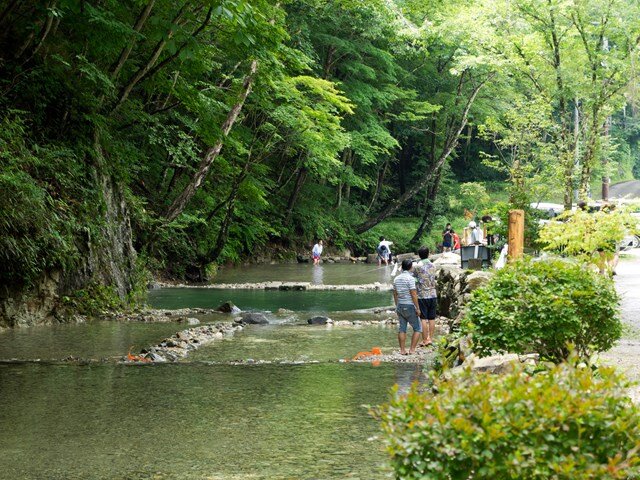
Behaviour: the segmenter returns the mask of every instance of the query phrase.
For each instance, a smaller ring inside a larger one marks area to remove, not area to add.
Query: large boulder
[[[367,256],[366,263],[377,263],[378,260],[378,256],[375,252],[374,254],[368,254]]]
[[[216,310],[220,312],[227,313],[239,313],[241,310],[230,301],[225,301],[227,302],[222,303]]]
[[[446,265],[456,266],[461,267],[461,258],[459,254],[451,252],[445,252],[440,255],[437,259],[435,259],[433,263],[437,266],[441,266]]]
[[[266,317],[263,313],[255,312],[246,312],[241,315],[241,322],[248,324],[260,324],[258,325],[270,324]]]
[[[331,318],[324,316],[316,316],[309,318],[307,321],[308,324],[313,325],[326,325],[326,324],[331,322]]]
[[[405,259],[410,259],[413,261],[417,261],[419,260],[419,256],[417,254],[413,253],[402,253],[404,254],[399,254],[395,256],[395,258],[398,263],[402,263]]]
[[[465,277],[466,284],[465,293],[471,292],[487,284],[492,277],[494,273],[487,271],[475,271]]]
[[[490,357],[479,358],[472,354],[467,357],[464,364],[470,364],[473,371],[496,373],[506,373],[512,371],[514,367],[514,365],[520,363],[520,357],[516,354],[507,353],[509,354],[488,356]]]

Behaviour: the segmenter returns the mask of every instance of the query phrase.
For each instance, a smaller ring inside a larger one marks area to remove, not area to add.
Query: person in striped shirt
[[[394,301],[399,320],[399,325],[398,338],[401,355],[407,355],[406,346],[406,336],[408,323],[411,325],[413,332],[411,339],[409,354],[414,354],[421,335],[422,329],[421,321],[418,316],[420,311],[417,294],[416,281],[412,273],[413,267],[413,262],[409,258],[402,261],[402,273],[394,279],[394,287],[393,291]]]

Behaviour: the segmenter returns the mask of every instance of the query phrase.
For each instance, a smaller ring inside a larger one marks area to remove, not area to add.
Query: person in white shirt
[[[323,240],[318,240],[318,241],[314,246],[312,250],[313,264],[317,266],[320,262],[320,258],[323,250]]]
[[[378,256],[378,265],[380,266],[383,261],[387,266],[391,257],[391,253],[390,246],[394,243],[392,242],[386,241],[384,236],[380,236],[380,241],[376,249]]]

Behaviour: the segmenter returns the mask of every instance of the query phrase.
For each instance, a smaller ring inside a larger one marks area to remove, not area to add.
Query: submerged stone
[[[330,322],[331,322],[331,318],[324,316],[315,316],[309,319],[308,318],[307,323],[311,325],[325,325]]]

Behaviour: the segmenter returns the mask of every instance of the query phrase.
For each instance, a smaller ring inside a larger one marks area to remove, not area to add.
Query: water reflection
[[[122,478],[194,479],[213,478],[229,479],[358,478],[377,479],[388,478],[387,458],[380,442],[367,442],[368,438],[379,433],[379,426],[362,405],[376,405],[388,400],[389,389],[395,380],[396,366],[383,366],[331,364],[295,366],[212,366],[186,364],[140,367],[105,365],[90,367],[26,365],[0,365],[0,397],[3,407],[0,413],[0,479],[34,478],[69,479]],[[18,458],[30,459],[19,463]]]
[[[304,282],[315,282],[314,277],[317,271],[309,264],[302,263],[300,264],[256,265],[237,267],[228,267],[220,269],[219,273],[212,279],[212,283],[233,283],[279,281]],[[324,263],[320,265],[322,269],[322,283],[328,285],[351,285],[366,284],[378,282],[383,283],[389,283],[391,279],[390,274],[393,267],[383,265],[359,263],[355,264],[347,263]]]
[[[412,384],[416,382],[421,382],[423,374],[422,376],[423,369],[421,364],[406,364],[396,369],[396,377],[395,381],[398,386],[398,391],[400,394],[404,394],[408,392]]]
[[[322,265],[314,265],[313,268],[312,283],[316,285],[323,285],[324,269]]]

